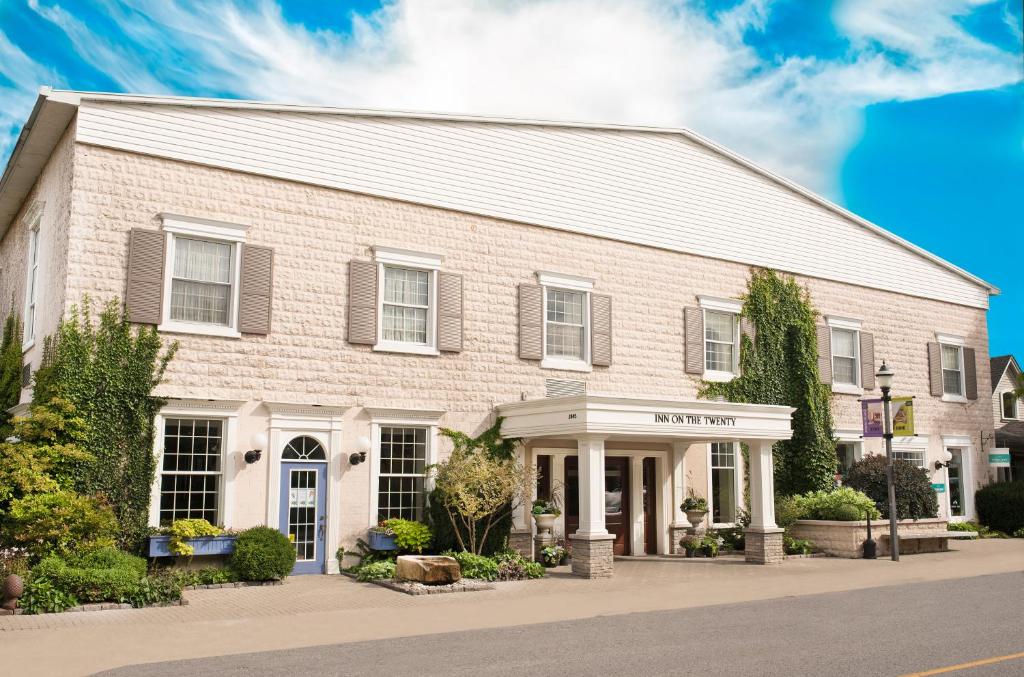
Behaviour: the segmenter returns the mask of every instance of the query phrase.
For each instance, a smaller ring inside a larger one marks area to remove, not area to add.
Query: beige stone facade
[[[131,228],[161,229],[161,212],[248,224],[248,243],[272,247],[275,253],[271,334],[235,339],[183,334],[166,336],[182,345],[158,392],[204,410],[192,401],[236,402],[226,452],[228,527],[241,528],[277,519],[273,454],[249,466],[241,458],[256,433],[278,431],[280,441],[303,432],[304,422],[316,421],[315,432],[331,449],[328,548],[351,547],[373,521],[375,447],[364,464],[351,465],[347,459],[364,436],[375,443],[372,420],[423,423],[422,412],[438,412],[430,421],[433,461],[443,457],[448,447],[435,431],[440,424],[475,434],[491,425],[498,404],[546,397],[546,379],[584,380],[588,393],[695,400],[700,380],[684,373],[684,310],[700,295],[737,299],[744,291],[749,268],[743,265],[639,245],[75,143],[72,126],[45,169],[30,199],[44,202],[40,333],[45,334],[86,294],[100,302],[125,294],[128,238]],[[990,393],[985,310],[820,279],[801,278],[821,314],[859,319],[874,336],[874,354],[897,370],[895,394],[917,395],[916,416],[927,465],[939,483],[943,471],[931,468],[948,438],[968,441],[972,486],[988,482],[978,437],[993,430],[989,398],[954,404],[929,396],[927,344],[940,332],[959,335],[976,351],[978,391]],[[463,352],[432,356],[386,353],[347,343],[348,263],[354,259],[371,260],[374,245],[443,254],[443,270],[464,276]],[[613,298],[613,364],[584,372],[552,370],[518,357],[517,284],[534,282],[539,269],[592,278],[595,291]],[[24,297],[26,233],[19,219],[0,241],[0,301],[20,308]],[[861,427],[857,395],[835,394],[832,405],[837,430],[856,431]],[[687,450],[687,480],[701,495],[708,493],[707,445]],[[275,424],[268,402],[293,406]],[[638,449],[638,443],[610,443],[606,453]],[[30,364],[39,366],[41,341],[25,353]],[[645,447],[664,456],[672,451],[667,442],[652,442]],[[867,441],[863,453],[880,453],[881,441]],[[320,415],[313,404],[332,409]],[[553,444],[574,448],[574,440]],[[373,409],[390,411],[374,418]]]

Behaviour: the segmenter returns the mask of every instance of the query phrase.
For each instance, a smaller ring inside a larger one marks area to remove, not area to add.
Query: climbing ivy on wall
[[[13,311],[8,316],[4,324],[2,343],[0,343],[0,437],[5,439],[11,431],[11,417],[7,410],[19,403],[21,392],[21,384],[23,360],[21,322]]]
[[[45,341],[43,363],[35,375],[33,402],[37,404],[59,397],[71,402],[87,425],[87,437],[81,444],[96,460],[83,468],[76,482],[76,490],[83,494],[102,493],[113,507],[121,526],[119,545],[128,550],[140,550],[146,537],[151,487],[155,476],[154,435],[154,417],[165,402],[151,395],[178,347],[176,342],[165,347],[155,328],[133,327],[127,320],[117,299],[110,301],[94,321],[90,300],[86,297]]]
[[[751,320],[756,330],[753,342],[747,334],[741,337],[740,363],[741,375],[727,383],[705,383],[698,394],[704,398],[724,397],[727,401],[790,406],[795,408],[792,421],[793,435],[791,440],[777,443],[774,447],[776,490],[785,495],[832,489],[837,466],[829,388],[820,381],[816,333],[816,313],[808,292],[791,277],[783,276],[772,270],[752,269],[741,315]]]

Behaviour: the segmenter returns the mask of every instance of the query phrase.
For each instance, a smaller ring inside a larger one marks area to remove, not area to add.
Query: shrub
[[[420,522],[396,518],[385,520],[384,524],[395,534],[396,543],[400,550],[410,552],[421,553],[430,546],[433,536],[432,532],[429,526]]]
[[[231,559],[231,565],[242,580],[257,581],[281,580],[291,573],[296,557],[295,548],[286,536],[272,528],[263,526],[251,528],[240,533],[236,541],[235,550]]]
[[[784,535],[783,540],[784,550],[787,555],[805,555],[810,554],[813,550],[813,545],[810,541],[803,539],[799,539]]]
[[[947,530],[959,532],[974,532],[976,536],[980,536],[983,527],[974,523],[968,522],[951,522],[947,524]]]
[[[118,523],[111,508],[104,502],[96,498],[81,496],[69,491],[59,491],[55,493],[30,495],[12,502],[7,518],[7,526],[11,540],[26,547],[33,561],[51,554],[66,556],[76,552],[112,545],[118,532]]]
[[[775,501],[775,511],[776,523],[779,527],[788,528],[792,523],[801,518],[801,506],[798,502],[796,496],[776,496]]]
[[[435,551],[462,550],[447,510],[441,501],[438,493],[435,489],[429,495],[427,512],[429,524],[433,532],[434,545]],[[504,511],[495,521],[484,537],[484,525],[477,524],[477,537],[481,554],[492,555],[506,546],[513,526],[512,511]],[[465,526],[459,524],[458,528],[463,542],[469,542],[468,531]]]
[[[990,484],[975,493],[975,503],[980,522],[990,528],[1010,534],[1014,534],[1019,530],[1024,528],[1024,482],[1020,481]]]
[[[194,538],[218,536],[222,533],[221,529],[211,524],[206,519],[180,519],[174,521],[166,531],[171,536],[168,546],[170,552],[176,555],[189,556],[194,555],[194,548],[185,541]]]
[[[27,614],[51,613],[60,612],[79,604],[78,600],[72,595],[59,589],[47,580],[35,577],[30,577],[26,582],[24,592],[17,605]]]
[[[928,472],[905,461],[896,459],[893,464],[897,506],[897,515],[899,519],[910,519],[933,518],[938,515],[938,502]],[[883,517],[889,518],[888,492],[886,471],[887,459],[880,455],[869,455],[852,466],[846,478],[846,485],[867,495],[876,503]]]
[[[0,439],[6,438],[11,432],[10,422],[11,418],[8,410],[20,402],[23,359],[22,341],[23,337],[21,323],[17,313],[12,310],[8,315],[4,324],[2,340],[0,344]]]
[[[725,528],[715,530],[715,534],[721,541],[721,549],[729,551],[740,551],[745,550],[745,536],[742,527],[736,526],[734,527]]]
[[[1023,527],[1013,532],[1012,537],[1015,538],[1024,538],[1024,527]]]
[[[234,582],[238,580],[238,575],[233,569],[229,568],[206,567],[198,570],[178,570],[168,571],[167,574],[173,577],[177,582],[180,587],[204,585],[211,585]]]
[[[8,548],[0,548],[0,582],[6,579],[8,575],[14,574],[25,577],[30,569],[28,553],[27,549],[22,547],[12,547]]]
[[[479,579],[488,581],[492,581],[497,579],[499,572],[499,564],[492,558],[463,551],[449,551],[442,554],[454,558],[459,563],[462,577],[472,579]]]
[[[507,550],[495,555],[493,559],[498,564],[498,580],[506,581],[539,578],[544,576],[544,568],[542,564],[530,561],[517,551]]]
[[[873,519],[879,519],[881,515],[872,499],[863,493],[849,487],[841,487],[831,491],[817,491],[794,497],[794,501],[799,519],[850,521],[865,519],[865,515],[869,515]]]
[[[141,583],[145,577],[146,565],[145,560],[111,549],[105,549],[86,556],[71,559],[67,561],[55,556],[44,558],[32,571],[32,577],[48,581],[57,589],[75,597],[83,603],[102,602],[134,603],[139,596]]]
[[[360,566],[356,573],[356,580],[365,582],[369,581],[394,578],[396,567],[395,562],[387,560],[370,563]]]

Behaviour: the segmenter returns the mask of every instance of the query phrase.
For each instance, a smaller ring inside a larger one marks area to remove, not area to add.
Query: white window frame
[[[864,445],[861,432],[856,430],[850,430],[835,430],[835,438],[837,444],[852,445],[854,454],[854,463],[858,462],[864,458]]]
[[[381,447],[381,427],[418,427],[427,429],[426,440],[426,467],[438,463],[438,455],[440,423],[445,411],[438,410],[398,409],[367,407],[364,410],[370,418],[371,432],[371,451],[367,460],[369,467],[369,507],[367,527],[376,526],[379,507],[379,490]],[[433,488],[433,478],[428,472],[424,481],[424,492],[427,496]]]
[[[743,304],[740,300],[699,295],[698,299],[702,312],[702,355],[703,377],[704,381],[721,382],[729,382],[739,374],[739,356],[741,341],[741,336],[739,319]],[[733,352],[732,367],[731,371],[713,370],[707,369],[707,312],[732,315],[734,324],[733,333]]]
[[[542,343],[543,357],[541,363],[541,368],[585,372],[592,372],[591,353],[591,331],[592,333],[590,306],[594,280],[583,277],[539,270],[536,274],[543,291],[542,300],[543,314],[541,339]],[[548,321],[547,317],[548,295],[550,291],[582,293],[583,297],[583,354],[581,359],[568,358],[560,356],[547,356],[547,347]]]
[[[961,457],[961,485],[964,493],[963,500],[964,508],[962,516],[951,516],[950,493],[948,466],[943,468],[945,484],[945,497],[944,501],[946,518],[951,522],[966,522],[975,519],[974,504],[973,469],[970,462],[973,457],[972,438],[968,435],[942,436],[943,450],[959,450]]]
[[[964,348],[965,342],[964,337],[954,335],[937,333],[936,336],[939,346],[939,359],[943,393],[942,400],[946,402],[951,402],[966,403],[966,377],[964,365]],[[945,390],[945,379],[944,375],[947,370],[943,366],[943,362],[942,355],[944,346],[957,349],[958,359],[958,368],[960,376],[960,393],[947,393]]]
[[[928,455],[928,438],[925,436],[915,436],[917,437],[898,438],[894,438],[893,447],[893,458],[897,459],[904,455],[912,454],[915,456],[920,456],[920,463],[904,458],[901,459],[914,463],[915,467],[923,468],[927,470],[929,462]],[[906,440],[901,443],[896,440]]]
[[[741,443],[736,440],[719,440],[707,443],[707,483],[708,519],[712,528],[730,528],[736,526],[736,522],[713,522],[714,514],[713,476],[712,451],[712,444],[733,444],[734,470],[734,495],[735,499],[734,514],[738,515],[743,506],[743,480],[744,474],[743,457]]]
[[[25,302],[23,312],[23,333],[22,352],[28,351],[35,343],[36,328],[38,324],[39,269],[40,251],[40,231],[42,211],[42,203],[35,203],[26,214],[25,221],[28,227],[28,254],[26,270]]]
[[[373,248],[375,262],[378,266],[377,283],[377,343],[373,346],[375,351],[438,356],[440,352],[437,347],[438,276],[443,260],[443,255],[418,252],[388,247],[377,246]],[[429,274],[426,340],[423,344],[383,339],[383,322],[385,299],[385,268],[406,269],[426,272]]]
[[[1005,391],[1000,394],[999,401],[1001,420],[1018,420],[1020,416],[1020,399],[1016,397],[1012,391]],[[1007,416],[1006,403],[1007,401],[1011,402],[1011,413]]]
[[[830,352],[831,367],[833,372],[832,385],[832,393],[863,395],[864,391],[862,381],[862,359],[860,345],[862,322],[856,319],[833,316],[826,316],[826,323],[829,328]],[[835,379],[835,360],[836,356],[832,347],[835,345],[834,336],[835,330],[849,331],[854,333],[854,354],[855,364],[854,373],[855,383],[837,383]]]
[[[166,234],[162,320],[158,331],[235,338],[241,338],[238,320],[240,286],[241,246],[246,240],[248,225],[166,213],[162,213],[163,229]],[[180,237],[232,245],[232,265],[230,302],[227,325],[220,325],[171,319],[171,304],[176,240]]]

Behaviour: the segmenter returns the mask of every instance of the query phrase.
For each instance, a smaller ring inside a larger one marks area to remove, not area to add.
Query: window
[[[1002,419],[1014,419],[1018,418],[1018,399],[1013,392],[1003,392],[1001,397],[1002,401]]]
[[[925,451],[922,449],[897,449],[893,448],[893,458],[896,460],[902,460],[910,463],[918,467],[925,468]]]
[[[29,245],[26,286],[26,299],[24,315],[24,329],[23,340],[24,348],[34,344],[35,330],[35,323],[37,311],[39,247],[39,223],[38,218],[29,230]]]
[[[943,390],[944,395],[964,396],[962,366],[962,346],[941,344],[941,359]]]
[[[837,451],[838,471],[841,476],[845,477],[854,463],[858,461],[860,457],[859,443],[853,442],[839,442],[837,445]]]
[[[965,502],[963,468],[963,450],[959,448],[947,448],[953,458],[949,462],[947,469],[948,484],[949,516],[954,517],[965,517]]]
[[[423,517],[425,472],[427,463],[427,427],[401,427],[381,426],[380,431],[380,463],[378,483],[378,520],[400,518],[419,521]]]
[[[737,318],[734,314],[717,311],[705,310],[704,315],[705,343],[705,371],[733,374],[736,369],[737,339]]]
[[[737,483],[736,444],[729,442],[711,444],[711,494],[712,522],[716,524],[734,523],[736,519],[737,505]]]
[[[227,326],[231,325],[234,248],[232,244],[181,237],[174,237],[174,254],[171,287],[170,319],[177,321]]]
[[[833,365],[833,383],[856,386],[860,386],[859,349],[859,331],[849,329],[832,327],[831,332],[831,348]]]
[[[282,461],[326,461],[326,454],[324,449],[320,442],[313,438],[308,436],[301,436],[293,439],[286,445],[282,453]]]
[[[585,313],[586,297],[585,292],[557,289],[546,289],[546,337],[545,356],[585,361],[586,331]]]
[[[224,424],[222,420],[214,419],[166,418],[164,424],[160,484],[159,521],[161,525],[167,525],[177,519],[205,519],[212,524],[218,524],[221,483]]]
[[[426,345],[428,341],[428,314],[430,307],[430,271],[416,270],[384,266],[384,289],[382,335],[385,341]]]

